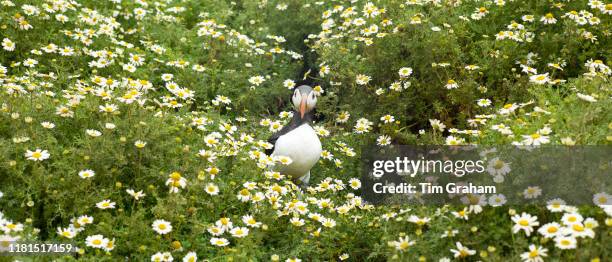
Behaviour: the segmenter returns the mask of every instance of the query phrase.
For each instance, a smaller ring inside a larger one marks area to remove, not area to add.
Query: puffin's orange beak
[[[301,118],[303,118],[305,113],[306,113],[306,103],[307,97],[308,96],[304,95],[303,94],[302,99],[300,103],[299,111],[301,116]]]

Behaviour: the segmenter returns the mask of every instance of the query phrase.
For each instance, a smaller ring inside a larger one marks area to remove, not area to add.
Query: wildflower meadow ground
[[[356,261],[611,261],[612,192],[601,192],[586,206],[573,206],[560,199],[539,199],[542,189],[532,186],[516,193],[523,198],[538,200],[537,204],[510,205],[502,194],[458,205],[374,205],[361,198],[361,149],[368,145],[473,145],[561,146],[608,145],[612,144],[611,62],[612,2],[601,0],[348,0],[200,0],[0,0],[0,251],[13,241],[64,242],[76,245],[74,254],[36,257],[0,255],[0,261]],[[319,97],[313,127],[322,143],[321,159],[311,171],[310,186],[302,192],[291,180],[271,167],[293,161],[264,153],[273,146],[266,140],[292,119],[291,90],[302,83],[309,83]],[[487,171],[499,180],[512,173],[513,164],[498,157],[486,163]]]

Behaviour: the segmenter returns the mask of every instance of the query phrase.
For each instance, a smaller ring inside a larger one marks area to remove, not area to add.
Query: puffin
[[[317,101],[317,97],[312,87],[307,85],[302,85],[294,89],[291,99],[295,111],[292,120],[280,130],[272,135],[268,142],[272,144],[273,148],[265,152],[273,157],[280,156],[288,157],[293,161],[288,165],[284,165],[277,167],[277,171],[286,176],[291,178],[293,182],[303,189],[308,188],[310,177],[310,170],[318,161],[322,152],[322,148],[321,143],[315,131],[311,126],[314,116],[314,111]]]

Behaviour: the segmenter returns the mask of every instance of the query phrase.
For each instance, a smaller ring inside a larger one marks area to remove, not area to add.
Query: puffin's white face
[[[303,118],[305,114],[311,111],[315,108],[317,102],[317,98],[314,91],[310,87],[306,88],[301,88],[302,86],[300,88],[296,88],[292,97],[292,102],[294,106],[295,110],[299,112],[302,118]]]

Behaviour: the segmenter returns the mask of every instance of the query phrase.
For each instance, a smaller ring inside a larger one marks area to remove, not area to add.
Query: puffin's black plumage
[[[293,117],[290,122],[286,125],[280,130],[272,135],[267,141],[273,145],[272,149],[266,149],[265,153],[270,156],[274,150],[274,146],[276,142],[280,136],[284,135],[297,128],[303,124],[311,123],[314,117],[314,110],[309,112],[305,113],[304,117],[301,119],[299,112],[294,112]]]

